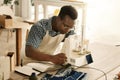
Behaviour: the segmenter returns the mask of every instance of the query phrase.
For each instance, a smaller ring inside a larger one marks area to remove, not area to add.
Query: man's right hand
[[[59,65],[64,64],[67,60],[67,58],[64,53],[60,53],[56,55],[54,55],[52,56],[50,61],[54,63],[55,64]]]

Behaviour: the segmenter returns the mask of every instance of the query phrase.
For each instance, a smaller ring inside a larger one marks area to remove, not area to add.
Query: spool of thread
[[[32,73],[30,77],[29,76],[29,80],[38,80],[38,79],[35,73]]]

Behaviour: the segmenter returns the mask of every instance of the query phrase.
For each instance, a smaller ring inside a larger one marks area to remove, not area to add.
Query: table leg
[[[17,28],[16,31],[16,65],[19,66],[20,64],[20,54],[22,41],[22,29],[21,28]]]

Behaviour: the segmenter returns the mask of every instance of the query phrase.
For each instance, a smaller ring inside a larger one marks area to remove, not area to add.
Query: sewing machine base
[[[70,65],[81,66],[92,63],[93,61],[92,55],[90,54],[79,54],[81,55],[75,54],[77,55],[72,55],[72,56],[68,58],[68,63],[72,64]]]

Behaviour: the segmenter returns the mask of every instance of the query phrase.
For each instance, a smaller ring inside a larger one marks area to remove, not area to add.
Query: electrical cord
[[[107,80],[107,76],[105,72],[104,71],[97,68],[91,67],[82,67],[74,66],[78,68],[74,68],[75,70],[81,68],[86,68],[93,69],[99,71],[103,73],[105,77],[105,80]]]
[[[107,76],[105,72],[104,71],[97,68],[91,67],[83,67],[75,66],[71,65],[71,67],[74,66],[72,67],[77,67],[73,69],[76,70],[80,68],[92,69],[102,72],[104,74],[105,80],[107,80]],[[56,71],[54,70],[50,70],[45,72],[46,73],[50,71]],[[63,67],[61,69],[66,66],[64,65],[60,65]],[[70,65],[69,63],[68,66],[70,66]],[[57,69],[55,70],[60,70],[58,69]]]

